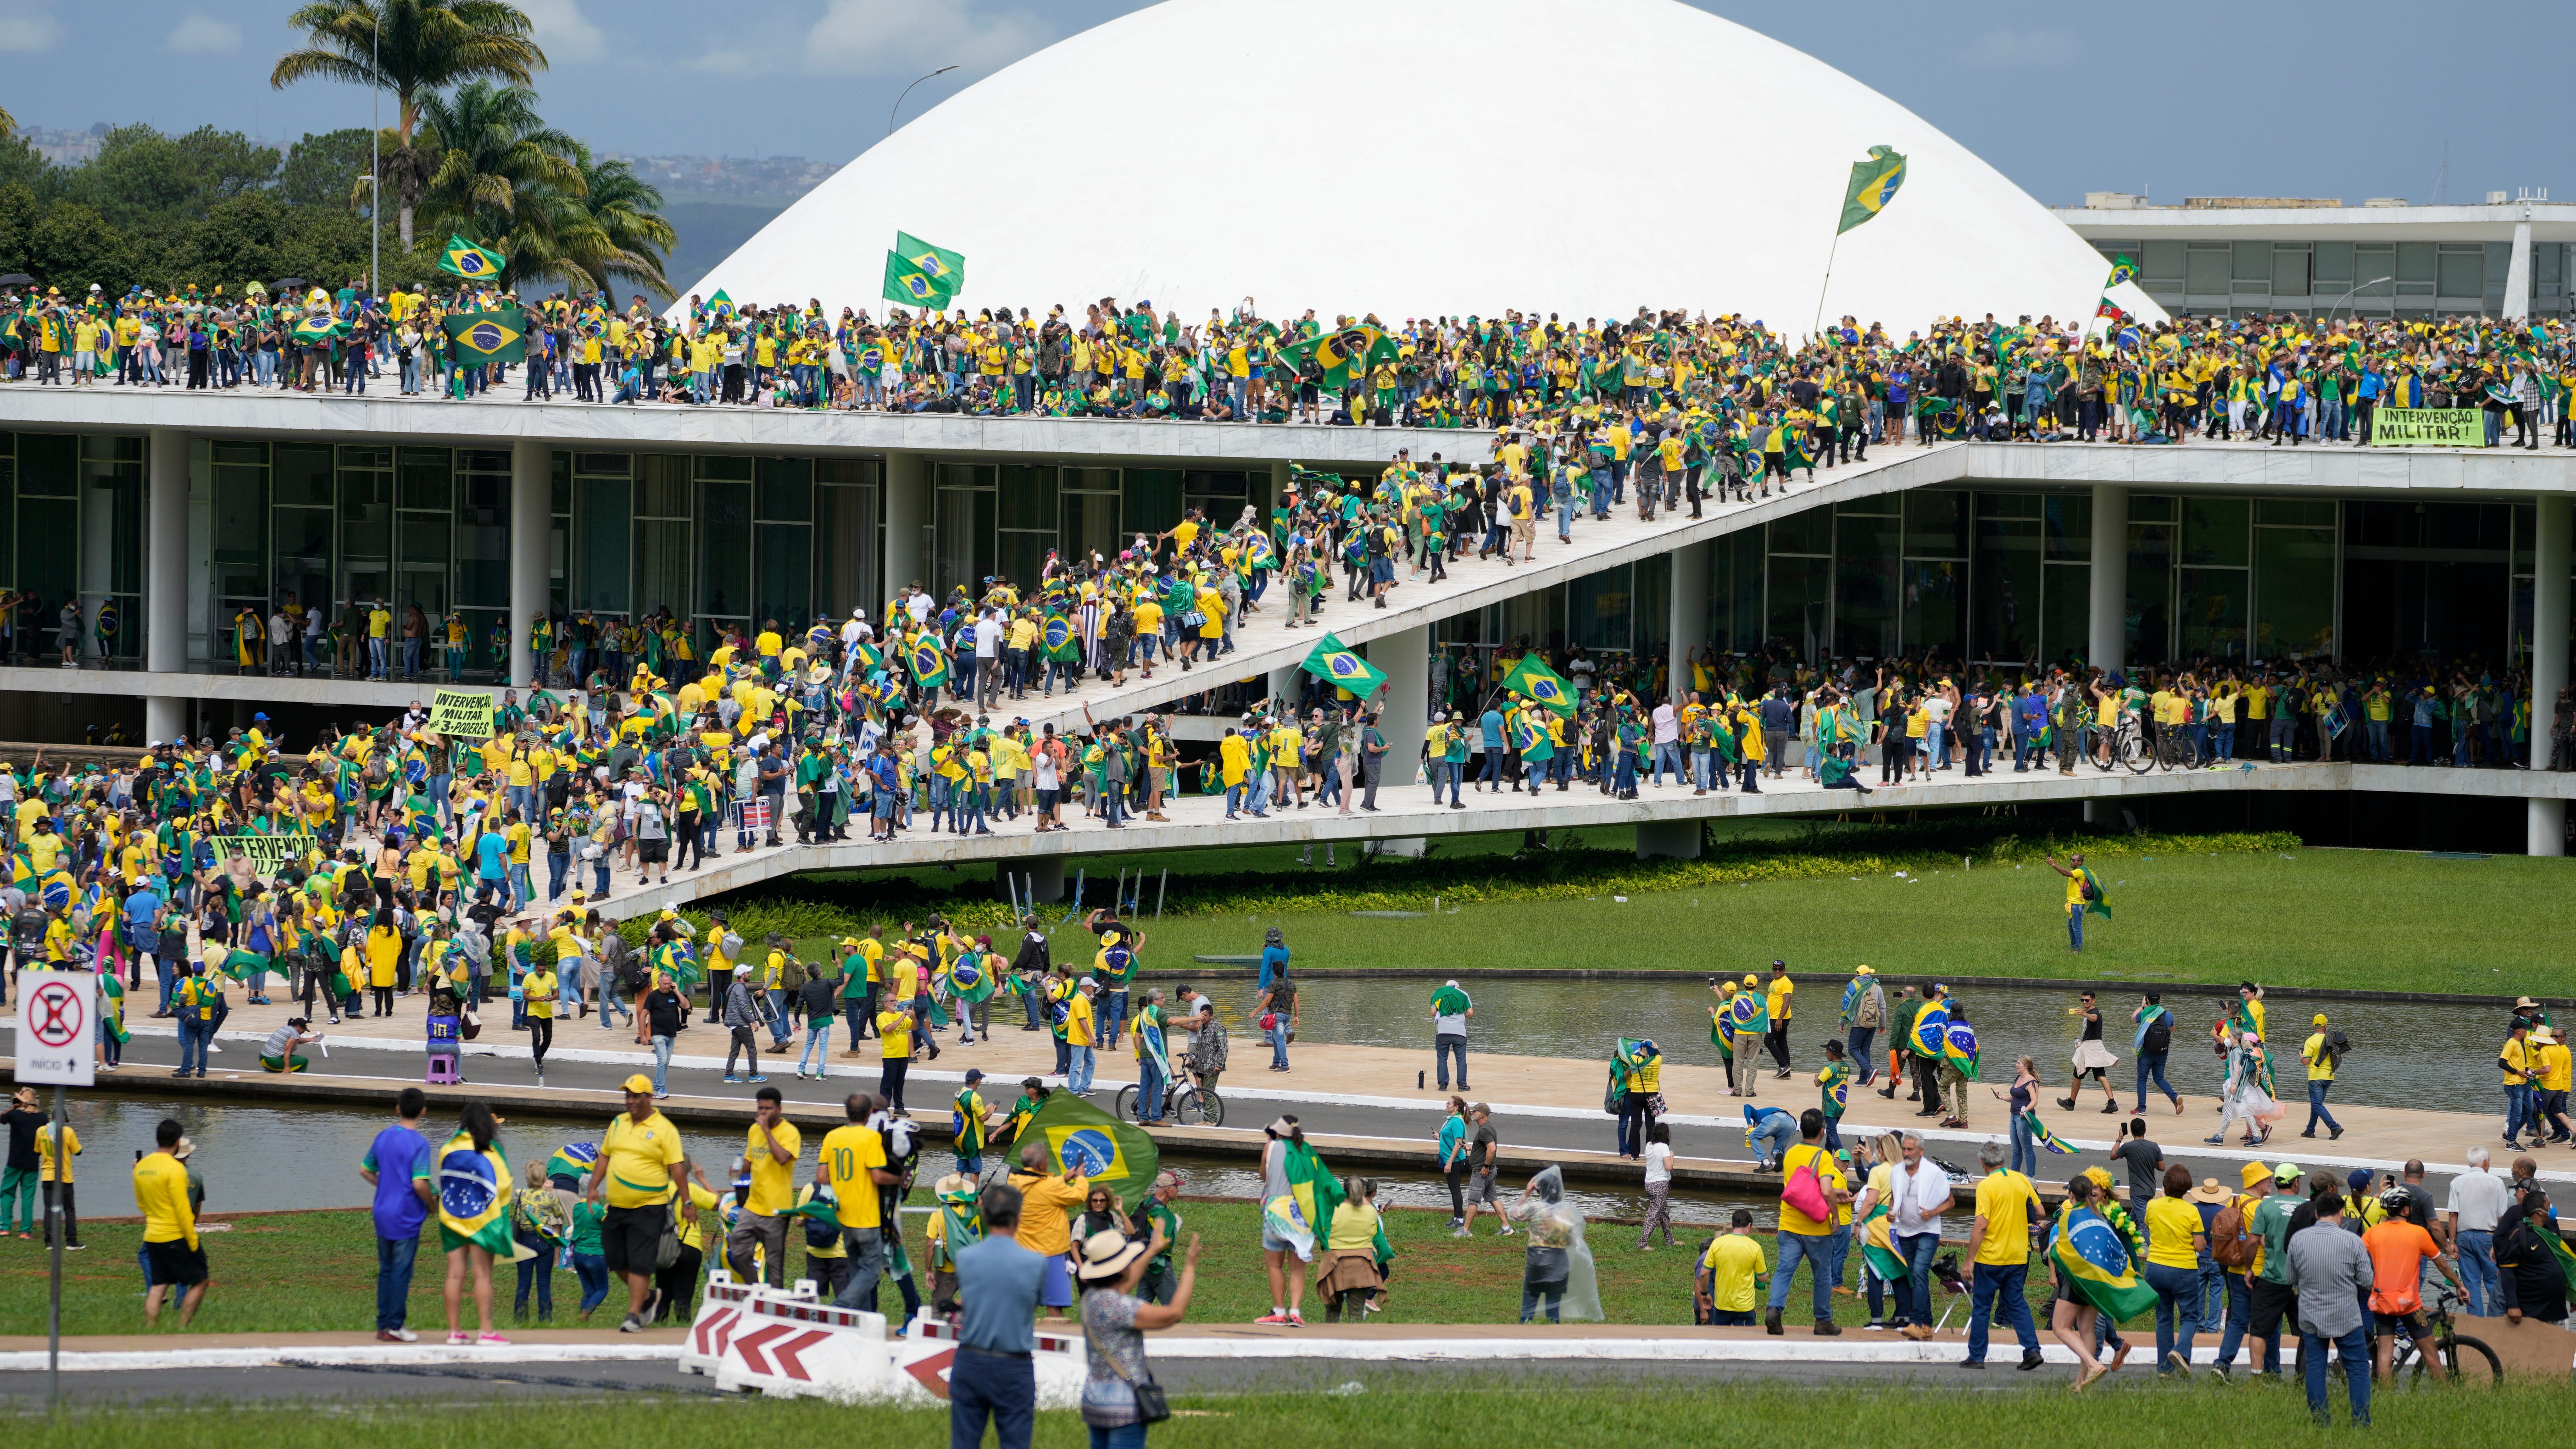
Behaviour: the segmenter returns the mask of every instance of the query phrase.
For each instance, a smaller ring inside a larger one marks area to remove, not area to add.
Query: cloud
[[[733,77],[749,76],[771,69],[768,60],[753,51],[737,48],[710,50],[689,62],[692,68],[708,73]]]
[[[2066,65],[2077,61],[2079,49],[2073,36],[2061,31],[1996,29],[1979,36],[1961,49],[1957,58],[1965,65],[1999,68]]]
[[[531,20],[536,39],[551,62],[596,60],[605,56],[606,44],[603,32],[582,13],[579,0],[520,0],[520,7]]]
[[[1029,12],[991,9],[972,0],[833,0],[804,40],[803,63],[808,70],[837,75],[885,75],[901,71],[922,72],[953,64],[969,74],[986,73],[1032,53],[1057,37],[1054,27]]]
[[[232,54],[240,48],[243,34],[239,26],[193,13],[181,21],[166,38],[163,45],[165,51],[182,54]]]
[[[59,27],[51,17],[42,15],[0,16],[0,52],[42,52],[52,48],[59,36]]]

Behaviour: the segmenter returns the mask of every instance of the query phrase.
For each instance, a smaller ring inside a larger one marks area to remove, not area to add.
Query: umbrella
[[[299,289],[306,285],[306,279],[291,276],[281,278],[275,283],[274,291],[283,292]]]
[[[5,275],[0,275],[0,287],[26,287],[38,285],[37,279],[22,272],[12,272]]]

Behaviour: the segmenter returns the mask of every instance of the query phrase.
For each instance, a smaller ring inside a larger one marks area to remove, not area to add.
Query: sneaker
[[[1469,1230],[1463,1226],[1457,1226],[1452,1229],[1450,1236],[1454,1238],[1466,1238],[1470,1236]]]
[[[629,1334],[644,1331],[645,1325],[643,1319],[637,1315],[630,1313],[623,1318],[618,1331]]]
[[[638,1314],[640,1321],[648,1323],[655,1320],[664,1301],[664,1291],[656,1287],[648,1290],[644,1303]]]
[[[1301,1311],[1295,1308],[1291,1308],[1288,1313],[1287,1320],[1291,1325],[1301,1327],[1305,1326]]]
[[[507,1337],[497,1332],[484,1332],[476,1340],[477,1346],[507,1346],[510,1341]]]
[[[1516,1230],[1507,1223],[1501,1227],[1499,1235],[1508,1237],[1515,1235]]]
[[[461,1331],[449,1333],[447,1340],[448,1346],[467,1346],[472,1342],[471,1336]]]
[[[728,1074],[721,1079],[724,1084],[741,1084],[742,1078],[738,1075]]]
[[[1884,1332],[1889,1330],[1889,1324],[1884,1320],[1874,1319],[1862,1325],[1863,1331],[1874,1332]]]
[[[396,1328],[394,1329],[378,1329],[376,1337],[379,1342],[396,1343],[409,1343],[417,1340],[418,1334],[406,1328]]]
[[[216,1054],[221,1054],[223,1050],[219,1044],[209,1042],[206,1047],[206,1051]]]
[[[2178,1351],[2168,1351],[2166,1358],[2176,1376],[2186,1379],[2190,1377],[2192,1371],[2190,1362]]]
[[[2019,1371],[2029,1371],[2040,1367],[2045,1363],[2044,1355],[2036,1351],[2025,1354],[2018,1366]]]
[[[1271,1313],[1253,1320],[1256,1325],[1284,1326],[1292,1322],[1291,1318],[1284,1311],[1275,1310]]]

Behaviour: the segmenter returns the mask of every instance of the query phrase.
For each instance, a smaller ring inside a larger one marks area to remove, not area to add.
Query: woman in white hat
[[[1078,1275],[1084,1287],[1079,1313],[1085,1336],[1087,1372],[1079,1406],[1095,1449],[1142,1449],[1148,1425],[1169,1416],[1164,1396],[1146,1366],[1142,1333],[1182,1323],[1192,1296],[1201,1240],[1196,1233],[1189,1238],[1177,1287],[1169,1304],[1154,1304],[1134,1294],[1147,1266],[1167,1246],[1158,1226],[1152,1241],[1143,1243],[1116,1229],[1093,1234],[1082,1243]]]

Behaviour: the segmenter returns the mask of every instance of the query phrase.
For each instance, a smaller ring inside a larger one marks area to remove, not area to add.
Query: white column
[[[521,439],[513,441],[510,534],[510,683],[513,688],[530,689],[535,681],[535,663],[529,643],[534,621],[549,608],[549,566],[552,532],[550,447],[539,441]]]
[[[884,591],[888,598],[915,582],[929,584],[928,550],[924,545],[925,527],[930,521],[928,473],[921,453],[897,452],[886,455],[884,477],[885,558]]]
[[[2123,485],[2099,484],[2093,486],[2088,644],[2086,664],[2117,672],[2125,666],[2126,536],[2128,489]]]
[[[1300,694],[1302,687],[1300,665],[1293,664],[1269,671],[1267,677],[1267,690],[1270,697],[1284,707],[1295,700]]]
[[[2537,500],[2536,519],[2530,748],[2537,768],[2548,767],[2549,736],[2558,694],[2568,684],[2570,643],[2571,500],[2566,494],[2542,494]],[[2538,857],[2565,854],[2565,800],[2535,799],[2527,802],[2527,852]]]
[[[144,575],[144,650],[146,671],[176,673],[186,670],[188,616],[190,464],[188,435],[174,428],[153,428],[148,431],[146,494],[146,565]],[[183,698],[154,695],[145,699],[145,739],[170,740],[186,729],[187,703]]]
[[[1381,776],[1381,805],[1412,783],[1427,729],[1430,628],[1425,625],[1368,642],[1369,661],[1387,676],[1380,693],[1378,727],[1387,741]],[[1383,841],[1380,848],[1383,853],[1420,856],[1426,843],[1420,838]]]
[[[2505,320],[2527,320],[2532,289],[2532,244],[2531,223],[2525,221],[2516,223],[2512,239],[2508,273],[2500,314]]]
[[[1669,696],[1677,703],[1687,701],[1691,687],[1690,657],[1706,641],[1711,542],[1687,546],[1672,553],[1668,631],[1668,658]]]

